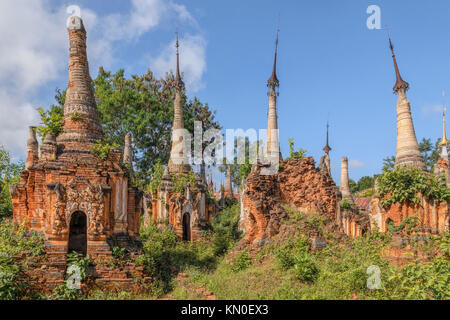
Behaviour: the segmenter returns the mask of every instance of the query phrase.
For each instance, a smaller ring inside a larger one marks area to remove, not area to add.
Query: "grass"
[[[426,261],[418,259],[402,267],[392,265],[382,254],[382,248],[390,248],[390,235],[376,232],[355,239],[337,237],[330,227],[331,219],[312,213],[301,213],[293,208],[285,208],[289,218],[284,222],[293,226],[296,232],[278,235],[261,249],[249,248],[238,250],[236,246],[242,236],[237,230],[240,208],[236,205],[223,211],[212,224],[212,229],[205,234],[205,239],[194,242],[179,242],[170,228],[151,226],[142,230],[143,254],[136,259],[136,263],[143,266],[153,279],[144,292],[138,295],[129,292],[92,290],[85,299],[132,300],[159,299],[205,299],[209,290],[217,299],[230,300],[271,300],[330,299],[341,300],[356,299],[450,299],[450,233],[432,237],[427,241],[412,241],[409,249],[428,254],[430,258]],[[31,255],[40,253],[40,241],[36,234],[27,234],[10,224],[0,224],[0,253],[8,257],[24,251]],[[1,258],[0,267],[11,271],[12,278],[0,278],[0,296],[4,299],[26,299],[25,291],[15,277],[23,266]],[[381,289],[369,290],[366,282],[371,275],[367,273],[369,266],[377,266],[380,271]],[[327,247],[320,251],[311,251],[309,237],[313,233],[319,233],[327,240]],[[115,249],[115,258],[120,261],[124,255],[120,249]]]

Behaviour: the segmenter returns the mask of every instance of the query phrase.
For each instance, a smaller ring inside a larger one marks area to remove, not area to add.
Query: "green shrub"
[[[115,143],[111,144],[103,140],[98,140],[96,145],[91,146],[91,152],[93,153],[103,161],[107,161],[109,155],[111,150],[113,149],[117,149],[121,146]]]
[[[297,152],[294,151],[294,138],[291,138],[289,139],[290,159],[299,159],[304,158],[307,152],[307,150],[303,149],[301,149]]]
[[[28,295],[28,285],[18,278],[20,274],[27,265],[13,256],[23,254],[26,259],[31,259],[43,253],[44,242],[41,236],[34,232],[27,231],[23,224],[20,226],[16,226],[8,220],[0,221],[0,300],[9,299],[22,299]]]
[[[426,172],[419,168],[401,166],[394,170],[384,172],[378,179],[379,192],[381,197],[383,198],[380,203],[384,208],[388,208],[394,203],[409,202],[414,204],[418,204],[420,200],[418,196],[419,193],[431,199],[434,199],[443,202],[450,202],[450,189],[446,187],[445,182],[441,179],[432,174]]]
[[[251,264],[251,259],[249,256],[247,251],[243,251],[234,259],[232,265],[232,269],[234,272],[238,272],[244,270],[250,266]]]
[[[62,107],[53,105],[47,111],[42,108],[38,108],[37,111],[39,112],[41,120],[41,125],[36,128],[36,131],[41,140],[44,140],[47,134],[51,133],[57,136],[60,134],[64,120],[64,112]]]
[[[172,191],[176,193],[184,194],[189,184],[191,188],[196,184],[194,171],[193,173],[192,171],[187,174],[180,174],[172,176]]]
[[[318,268],[311,258],[308,253],[304,252],[294,256],[294,261],[293,270],[295,275],[299,280],[313,282],[316,280],[319,274],[319,270]]]

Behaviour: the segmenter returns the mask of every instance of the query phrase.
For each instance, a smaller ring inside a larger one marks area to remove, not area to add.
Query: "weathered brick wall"
[[[247,180],[247,184],[243,199],[244,221],[243,221],[247,242],[257,242],[275,235],[279,229],[281,221],[286,215],[282,207],[283,202],[295,206],[299,211],[310,212],[326,215],[335,219],[338,199],[338,191],[334,182],[328,175],[321,172],[317,169],[313,158],[305,158],[301,159],[291,159],[281,162],[281,167],[278,173],[274,175],[260,175],[261,164],[258,169],[250,174]]]
[[[411,203],[393,203],[388,209],[384,209],[380,204],[381,198],[378,196],[374,196],[371,201],[370,219],[371,219],[371,228],[379,228],[380,232],[387,232],[389,219],[397,226],[401,224],[407,217],[417,216],[419,220],[419,226],[424,232],[431,233],[442,233],[449,230],[449,222],[450,208],[449,203],[430,200],[421,195],[419,204],[415,205]]]

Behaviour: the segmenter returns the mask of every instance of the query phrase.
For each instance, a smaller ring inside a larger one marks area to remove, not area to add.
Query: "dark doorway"
[[[191,239],[190,221],[190,217],[189,213],[185,213],[183,216],[183,223],[182,221],[183,227],[183,240],[186,241],[190,241]]]
[[[82,212],[75,212],[72,216],[70,223],[69,238],[68,251],[69,253],[73,252],[77,252],[86,257],[87,251],[87,220],[86,215]]]

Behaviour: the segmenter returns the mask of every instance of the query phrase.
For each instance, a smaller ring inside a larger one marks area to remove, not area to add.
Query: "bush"
[[[103,161],[107,161],[109,154],[112,149],[118,149],[120,146],[118,144],[112,143],[114,144],[106,143],[108,142],[102,140],[98,140],[96,145],[91,146],[91,152],[93,153]]]
[[[217,217],[213,219],[212,226],[212,239],[211,241],[214,253],[217,255],[225,254],[228,250],[236,241],[240,239],[241,234],[238,230],[239,221],[240,207],[237,203],[232,206],[221,211]]]
[[[394,170],[385,172],[378,178],[379,192],[381,197],[383,198],[380,203],[384,208],[388,208],[394,203],[409,202],[414,204],[418,204],[420,200],[417,194],[421,194],[431,199],[434,199],[443,202],[450,202],[450,189],[446,187],[445,182],[441,179],[432,174],[426,172],[418,168],[401,166]]]
[[[234,259],[232,265],[232,269],[234,272],[238,272],[243,270],[247,268],[251,265],[251,260],[249,256],[247,251],[243,251]]]
[[[316,265],[306,251],[294,256],[293,263],[294,261],[293,270],[295,275],[299,280],[313,282],[316,280],[319,274],[319,270]]]
[[[196,184],[195,178],[195,174],[192,171],[187,174],[181,174],[172,176],[172,183],[173,187],[172,191],[175,193],[184,194],[189,184],[191,188]]]
[[[44,245],[42,237],[39,234],[25,230],[24,225],[18,226],[14,225],[8,220],[0,221],[0,300],[7,299],[20,299],[24,297],[28,294],[28,285],[18,278],[23,268],[27,266],[20,265],[21,261],[17,260],[14,256],[23,253],[25,257],[32,258],[42,254]]]
[[[305,157],[307,150],[304,149],[300,149],[299,152],[295,152],[294,149],[294,139],[292,138],[290,139],[289,140],[290,158],[291,159],[300,159]]]

